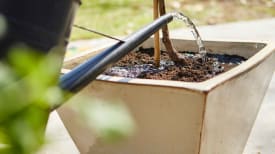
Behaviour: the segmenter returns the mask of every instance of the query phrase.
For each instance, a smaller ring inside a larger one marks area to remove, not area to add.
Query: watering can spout
[[[173,20],[173,12],[168,14],[164,15],[159,18],[153,22],[126,38],[123,42],[121,41],[108,48],[99,54],[93,57],[84,63],[78,66],[68,73],[61,76],[60,81],[60,87],[65,90],[71,92],[77,92],[87,85],[92,81],[96,79],[97,76],[103,72],[112,64],[116,62],[128,53],[133,50],[141,44],[157,31],[167,24]]]

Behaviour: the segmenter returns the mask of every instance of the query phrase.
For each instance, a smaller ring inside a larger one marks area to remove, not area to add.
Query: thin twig
[[[126,42],[122,40],[117,38],[103,33],[90,29],[86,28],[87,27],[80,26],[75,24],[74,26],[73,24],[74,27],[79,29],[94,33],[108,38],[121,42]]]

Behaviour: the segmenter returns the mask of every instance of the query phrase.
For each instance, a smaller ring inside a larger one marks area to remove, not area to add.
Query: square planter
[[[160,80],[138,79],[134,79],[101,75],[93,82],[84,89],[76,96],[58,110],[60,116],[81,153],[106,154],[242,154],[262,101],[272,76],[274,69],[275,62],[274,45],[266,42],[255,42],[205,41],[206,47],[216,53],[236,54],[248,58],[247,61],[232,69],[211,79],[198,83]],[[79,123],[79,116],[72,110],[72,106],[80,102],[75,101],[81,93],[111,102],[118,99],[122,100],[128,107],[137,125],[137,133],[133,136],[124,141],[113,144],[106,144],[99,141],[90,130],[84,125]],[[197,51],[197,46],[193,40],[189,40],[173,39],[173,43],[178,50],[187,51]],[[64,68],[69,69],[96,53],[92,51],[78,57],[74,57],[64,62]],[[149,39],[142,45],[144,48],[153,47],[153,40]]]

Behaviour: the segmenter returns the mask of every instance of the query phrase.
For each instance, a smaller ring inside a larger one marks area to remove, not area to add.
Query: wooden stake
[[[154,35],[154,56],[155,64],[158,68],[160,65],[160,40],[159,31],[157,31]],[[153,1],[154,5],[153,3],[153,9],[154,19],[155,21],[158,17],[159,19],[159,0],[155,0]]]

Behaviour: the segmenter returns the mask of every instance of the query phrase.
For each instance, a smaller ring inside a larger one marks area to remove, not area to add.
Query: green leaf
[[[11,151],[22,154],[29,154],[35,152],[44,142],[44,134],[49,113],[43,109],[33,106],[31,106],[25,110],[21,112],[23,114],[19,114],[15,116],[4,124],[8,128],[6,133],[8,134],[10,142],[11,142]]]
[[[31,103],[29,98],[26,96],[28,96],[28,92],[26,88],[25,89],[23,85],[21,85],[21,82],[16,82],[2,89],[0,89],[0,125],[1,123],[1,122],[7,120],[9,117],[18,112],[27,106]]]

